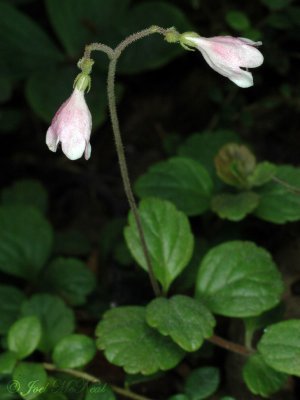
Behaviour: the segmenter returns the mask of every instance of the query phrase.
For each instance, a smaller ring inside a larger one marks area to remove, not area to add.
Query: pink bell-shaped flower
[[[62,150],[67,157],[72,160],[79,159],[84,153],[86,161],[90,158],[91,152],[90,138],[92,126],[92,121],[91,114],[85,100],[84,94],[84,90],[79,90],[76,86],[72,94],[62,105],[56,113],[46,134],[46,144],[51,151],[56,152],[58,144],[61,142]]]
[[[246,38],[236,38],[229,36],[220,36],[208,38],[202,37],[194,33],[187,32],[181,36],[180,41],[183,46],[195,47],[201,52],[204,58],[211,68],[232,81],[237,85],[243,88],[253,86],[253,76],[247,69],[258,67],[263,63],[264,59],[262,53],[255,47],[263,44],[260,42],[255,42]]]

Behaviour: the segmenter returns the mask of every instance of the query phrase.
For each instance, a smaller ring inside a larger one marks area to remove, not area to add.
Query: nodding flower
[[[92,121],[91,114],[85,100],[84,91],[79,89],[75,86],[74,90],[71,96],[64,102],[56,113],[46,134],[46,144],[51,151],[56,152],[58,144],[61,143],[62,151],[69,159],[74,160],[79,159],[84,154],[86,160],[90,159],[91,151],[90,138],[92,126]]]
[[[258,67],[263,63],[264,59],[262,54],[256,47],[262,44],[261,42],[255,42],[246,38],[237,38],[229,36],[219,36],[208,38],[202,37],[193,32],[187,32],[179,36],[179,41],[184,48],[195,48],[199,50],[210,67],[233,82],[240,87],[245,88],[253,86],[253,76],[248,70],[248,68],[254,68]]]

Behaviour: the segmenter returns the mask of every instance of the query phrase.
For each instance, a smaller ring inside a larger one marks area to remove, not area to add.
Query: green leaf
[[[179,156],[187,157],[191,158],[198,162],[205,167],[205,168],[213,178],[218,187],[221,184],[216,174],[214,163],[214,158],[217,154],[220,149],[226,144],[232,142],[238,143],[239,139],[236,133],[228,130],[218,130],[214,132],[209,132],[197,133],[189,137],[184,144],[179,147],[178,152]]]
[[[181,212],[177,210],[173,204],[167,201],[159,199],[149,198],[141,201],[139,209],[146,241],[150,255],[155,276],[162,285],[166,292],[173,281],[182,271],[187,265],[192,255],[193,250],[194,240],[187,217]],[[131,212],[129,215],[129,225],[125,229],[125,236],[127,244],[133,256],[139,265],[145,270],[147,269],[135,221]]]
[[[271,10],[274,11],[279,10],[286,7],[290,4],[292,0],[261,0],[261,2]]]
[[[0,270],[8,274],[27,279],[35,279],[48,258],[51,250],[53,236],[52,229],[48,222],[36,208],[25,206],[2,206],[0,209]]]
[[[79,368],[84,366],[90,362],[94,358],[96,351],[96,347],[94,341],[90,338],[84,335],[77,334],[73,334],[65,337],[58,342],[55,347],[53,353],[53,360],[57,367],[62,368]]]
[[[177,295],[169,299],[162,298],[158,298],[152,301],[146,308],[146,319],[148,324],[152,327],[157,329],[161,334],[170,336],[180,347],[189,352],[198,350],[202,345],[205,339],[213,335],[213,329],[215,325],[215,319],[208,309],[198,301],[189,297],[181,295]]]
[[[50,122],[61,105],[71,95],[73,88],[73,82],[78,73],[78,69],[74,66],[66,66],[54,68],[49,68],[46,72],[33,74],[27,82],[26,87],[26,96],[30,105],[37,114],[40,117],[46,122]],[[86,95],[86,101],[90,108],[93,120],[93,126],[94,128],[103,123],[107,115],[106,110],[107,106],[106,93],[106,79],[105,74],[100,72],[95,68],[92,81],[92,89],[90,93]]]
[[[54,64],[62,61],[63,57],[43,30],[31,19],[10,5],[0,1],[0,51],[2,61],[11,74],[19,76],[26,77],[30,71],[45,69]]]
[[[266,328],[263,336],[258,344],[258,349],[267,364],[276,370],[281,372],[293,375],[300,376],[300,320],[289,320],[277,323]]]
[[[37,363],[21,362],[15,369],[13,373],[14,387],[16,392],[18,392],[22,398],[26,400],[30,400],[34,399],[39,396],[40,393],[45,390],[47,381],[47,374],[43,367]]]
[[[106,385],[108,384],[95,384],[90,386],[89,386],[86,394],[84,400],[116,400],[116,397],[111,389]]]
[[[13,323],[18,319],[20,312],[21,305],[25,298],[24,294],[16,288],[12,286],[4,285],[0,285],[0,334],[6,334]]]
[[[8,352],[1,353],[0,356],[0,375],[8,375],[12,374],[13,371],[15,366],[17,363],[17,356],[14,352],[6,351]]]
[[[251,186],[251,187],[256,186],[261,186],[269,182],[273,177],[276,173],[277,169],[277,166],[271,163],[267,162],[262,162],[257,164],[253,173],[248,177],[248,181]]]
[[[134,306],[128,306],[124,307],[120,307],[107,311],[98,325],[96,330],[97,340],[97,348],[103,350],[108,361],[115,365],[123,367],[126,372],[132,374],[141,373],[145,375],[149,375],[161,370],[167,370],[175,367],[184,356],[184,352],[170,339],[162,335],[154,329],[148,326],[145,320],[146,308]]]
[[[250,28],[251,24],[249,19],[247,15],[243,12],[234,10],[227,12],[227,13],[225,18],[229,26],[237,31],[242,32]]]
[[[273,369],[266,364],[263,358],[260,354],[255,354],[248,358],[245,365],[243,369],[243,378],[247,386],[252,393],[264,397],[268,397],[273,394],[280,390],[280,389],[284,384],[288,376],[284,374]]]
[[[186,381],[185,386],[185,391],[188,396],[189,400],[200,400],[205,399],[215,393],[219,385],[220,381],[220,374],[218,369],[214,367],[202,367],[204,368],[199,368],[191,372]]]
[[[48,203],[48,196],[47,192],[44,187],[39,181],[31,179],[25,179],[23,180],[17,181],[10,187],[6,188],[2,191],[1,196],[2,203],[7,205],[11,204],[16,205],[24,205],[33,206],[37,208],[44,213],[47,211]]]
[[[300,220],[300,168],[296,168],[291,166],[278,166],[275,179],[279,179],[281,181],[273,181],[259,189],[258,193],[261,197],[259,205],[255,211],[255,215],[260,218],[267,221],[280,224]]]
[[[86,297],[96,288],[96,281],[95,277],[89,269],[86,264],[79,260],[74,258],[63,258],[61,257],[54,260],[48,267],[45,272],[42,285],[48,290],[57,292],[60,295],[68,302],[73,305],[83,305],[86,301]]]
[[[217,213],[220,218],[227,219],[231,221],[239,221],[243,219],[257,207],[259,203],[259,195],[253,192],[244,192],[235,194],[227,193],[223,193],[216,195],[212,198],[211,207],[213,212]]]
[[[130,9],[122,23],[122,29],[118,26],[117,30],[122,34],[122,39],[132,33],[143,29],[148,26],[157,25],[163,27],[170,27],[175,26],[179,32],[189,31],[192,27],[180,9],[170,3],[161,1],[146,1],[141,4],[138,4]],[[173,45],[166,42],[161,35],[152,35],[135,43],[127,49],[121,57],[118,69],[121,73],[137,73],[144,70],[157,68],[166,64],[184,52],[179,45]]]
[[[35,351],[38,346],[41,339],[42,333],[42,329],[41,324],[38,318],[34,316],[24,317],[25,318],[20,319],[13,324],[9,330],[8,335],[8,346],[9,350],[15,352],[20,360],[21,359],[25,358]]]
[[[176,395],[175,395],[169,398],[168,400],[190,400],[189,397],[184,394],[178,394]]]
[[[32,298],[23,304],[22,311],[24,316],[32,315],[37,316],[40,320],[42,325],[43,333],[41,341],[39,345],[39,349],[45,352],[49,352],[60,340],[74,331],[74,314],[72,310],[66,306],[62,300],[58,297],[46,294],[38,294],[31,297]]]
[[[217,246],[210,250],[204,258],[201,264],[196,284],[196,291],[197,297],[204,301],[210,310],[217,314],[233,317],[246,317],[258,315],[278,304],[283,290],[283,283],[279,272],[269,253],[264,249],[257,246],[253,242],[231,241]]]
[[[174,157],[166,161],[160,162],[150,167],[147,173],[141,176],[137,181],[135,186],[135,190],[139,197],[159,197],[173,202],[177,208],[189,215],[197,215],[201,214],[209,209],[210,200],[213,188],[213,183],[207,171],[197,162],[191,159],[180,157]]]

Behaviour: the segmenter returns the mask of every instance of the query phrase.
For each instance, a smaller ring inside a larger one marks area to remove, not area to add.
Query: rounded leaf
[[[266,329],[258,345],[258,349],[267,364],[276,370],[285,373],[300,376],[300,320],[287,320],[270,326]]]
[[[12,374],[13,371],[18,360],[16,353],[9,351],[5,352],[0,354],[0,375]]]
[[[260,188],[258,192],[260,196],[260,201],[259,205],[255,211],[255,215],[260,218],[267,221],[280,224],[300,220],[300,168],[296,168],[291,166],[279,166],[273,181]],[[276,182],[276,178],[280,180]]]
[[[46,388],[47,378],[47,374],[44,368],[40,365],[36,363],[23,362],[18,364],[13,373],[13,380],[8,388],[9,392],[10,390],[14,393],[19,393],[21,397],[27,400],[32,400],[39,396]]]
[[[157,329],[161,334],[170,336],[176,343],[186,351],[195,351],[200,348],[206,338],[212,336],[215,323],[215,319],[209,310],[197,300],[184,295],[178,295],[168,299],[162,298],[158,298],[152,301],[146,308],[146,319],[148,324],[152,327]]]
[[[39,349],[45,352],[49,352],[57,343],[60,340],[73,332],[75,327],[74,316],[73,310],[66,306],[64,302],[59,297],[46,294],[36,294],[23,304],[22,309],[22,314],[25,316],[34,316],[38,317],[42,325],[42,337],[39,345]]]
[[[43,283],[46,290],[50,290],[56,292],[73,305],[80,305],[84,304],[88,295],[92,292],[96,285],[96,280],[94,275],[88,268],[86,264],[80,260],[73,258],[63,258],[61,257],[54,260],[47,268],[43,277]]]
[[[51,226],[38,210],[32,207],[26,206],[2,206],[0,209],[0,270],[5,273],[30,280],[36,278],[39,272],[44,265],[50,254],[53,240],[53,234]]]
[[[243,378],[247,386],[252,393],[264,397],[268,397],[273,394],[280,390],[287,378],[287,375],[277,371],[270,367],[266,364],[263,358],[260,354],[255,354],[248,358],[245,365],[243,369]]]
[[[15,352],[20,360],[30,355],[38,346],[41,339],[42,333],[42,329],[41,324],[38,318],[34,316],[25,317],[17,321],[13,324],[9,330],[8,335],[8,346],[9,350]]]
[[[94,357],[96,353],[96,347],[94,341],[90,338],[84,335],[74,334],[69,336],[65,337],[58,342],[54,349],[53,354],[53,359],[55,364],[60,368],[79,368],[84,366],[90,362]]]
[[[239,221],[246,217],[246,215],[250,213],[258,206],[259,202],[259,195],[253,192],[243,192],[235,194],[227,193],[222,193],[217,195],[212,198],[211,207],[214,212],[218,214],[219,217],[233,221]]]
[[[220,376],[219,369],[212,367],[202,367],[204,368],[199,368],[191,372],[186,381],[185,386],[185,392],[190,400],[200,400],[205,399],[209,397],[214,394],[218,387],[220,383]]]
[[[141,201],[139,210],[147,244],[150,255],[155,276],[162,285],[166,292],[173,281],[182,271],[187,265],[191,258],[194,244],[194,240],[188,219],[182,212],[178,211],[174,205],[167,201],[159,199],[149,198]],[[146,271],[147,268],[138,233],[132,213],[129,213],[129,225],[125,229],[125,236],[127,244],[133,256],[139,265]]]
[[[210,204],[210,200],[213,188],[213,183],[208,173],[202,165],[191,159],[180,157],[175,157],[168,160],[156,164],[150,167],[149,171],[138,179],[135,186],[135,190],[139,197],[143,198],[153,196],[162,198],[173,202],[177,208],[189,215],[198,215],[208,210]]]
[[[233,11],[229,11],[226,15],[226,20],[229,26],[234,29],[240,32],[250,28],[250,23],[249,19],[246,14],[240,11],[232,10]]]
[[[246,317],[258,315],[267,310],[272,308],[278,304],[283,290],[283,283],[279,272],[269,253],[264,249],[257,246],[253,242],[233,241],[217,246],[210,250],[204,258],[200,266],[196,284],[196,294],[198,298],[202,299],[210,310],[217,314],[233,317]]]
[[[97,340],[97,348],[103,350],[108,361],[115,365],[123,367],[126,372],[132,374],[140,373],[144,375],[150,375],[160,370],[167,370],[175,367],[184,356],[184,352],[169,338],[161,335],[158,331],[148,326],[145,319],[146,310],[142,307],[132,306],[120,307],[107,311],[98,325],[96,330]]]

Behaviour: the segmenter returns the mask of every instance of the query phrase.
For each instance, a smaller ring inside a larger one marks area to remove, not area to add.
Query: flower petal
[[[253,86],[254,82],[253,81],[253,77],[251,73],[247,71],[241,70],[238,72],[228,77],[229,79],[237,85],[242,88],[247,88]]]
[[[46,143],[50,151],[56,152],[58,143],[59,143],[59,139],[55,133],[51,126],[50,126],[47,131],[46,136]]]

